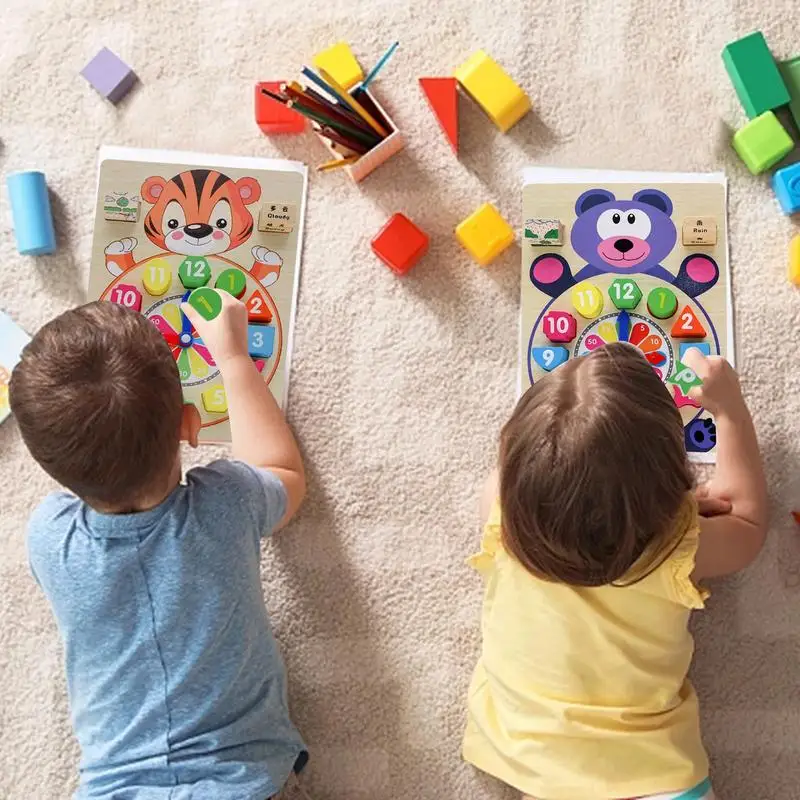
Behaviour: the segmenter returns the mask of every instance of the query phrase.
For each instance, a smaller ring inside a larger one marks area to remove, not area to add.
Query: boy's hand
[[[243,356],[248,358],[247,326],[248,315],[245,305],[225,291],[218,291],[222,302],[222,308],[219,314],[211,321],[205,319],[188,303],[181,303],[181,311],[186,315],[209,350],[217,365],[220,369],[228,361]]]
[[[707,357],[696,348],[690,348],[683,357],[682,362],[697,374],[703,383],[689,390],[688,396],[716,416],[722,413],[735,413],[742,409],[746,409],[742,395],[737,374],[726,360],[718,356]]]

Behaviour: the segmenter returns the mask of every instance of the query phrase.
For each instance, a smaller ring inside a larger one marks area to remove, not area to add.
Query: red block
[[[707,334],[702,324],[691,308],[687,304],[681,312],[672,327],[671,334],[673,338],[704,338]]]
[[[379,258],[397,274],[404,275],[422,258],[427,251],[429,243],[429,237],[404,215],[396,212],[371,242],[372,249]]]
[[[256,123],[266,135],[281,134],[302,133],[305,129],[306,120],[304,116],[264,94],[260,89],[264,88],[274,93],[280,93],[281,80],[271,82],[260,82],[255,85],[255,115]]]
[[[419,78],[420,86],[425,94],[431,109],[437,119],[455,154],[458,155],[458,95],[456,78],[450,77],[440,77],[432,78]]]

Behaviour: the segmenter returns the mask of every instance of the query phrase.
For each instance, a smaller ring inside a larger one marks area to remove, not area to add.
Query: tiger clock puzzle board
[[[205,286],[224,289],[242,300],[248,308],[248,352],[281,407],[287,396],[291,339],[297,291],[307,179],[306,166],[288,161],[122,148],[102,148],[99,157],[98,189],[88,297],[119,303],[141,312],[160,331],[172,351],[182,384],[185,403],[195,405],[201,420],[200,442],[230,442],[227,401],[220,373],[210,353],[179,307],[193,289]]]
[[[677,377],[682,356],[693,345],[709,355],[720,355],[734,363],[733,318],[729,274],[725,176],[721,174],[647,173],[531,168],[524,171],[523,203],[525,224],[522,245],[520,388],[525,389],[571,358],[580,357],[609,342],[622,340],[640,349],[671,394],[683,418],[686,449],[693,461],[715,462],[716,431],[713,418],[669,379]]]

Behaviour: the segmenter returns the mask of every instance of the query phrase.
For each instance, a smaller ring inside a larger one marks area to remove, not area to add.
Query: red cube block
[[[427,253],[430,238],[402,213],[395,213],[377,235],[373,238],[371,245],[374,252],[388,267],[398,274],[403,275],[410,271],[415,264]]]
[[[255,89],[255,116],[256,122],[262,131],[267,135],[301,133],[305,130],[306,118],[292,109],[280,103],[262,92],[261,88],[266,89],[274,93],[280,93],[280,85],[286,81],[256,82]]]

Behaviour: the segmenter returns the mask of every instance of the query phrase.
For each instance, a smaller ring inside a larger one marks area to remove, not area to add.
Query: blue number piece
[[[711,356],[711,350],[710,343],[706,342],[684,342],[679,344],[679,360],[682,361],[685,354],[689,349],[694,348],[698,349],[706,356]]]
[[[275,336],[275,328],[270,325],[262,325],[252,324],[248,326],[248,352],[251,357],[256,358],[268,358],[272,356],[274,350]]]
[[[567,348],[560,346],[555,346],[551,347],[535,347],[531,350],[535,363],[547,372],[551,371],[568,360],[569,354]]]
[[[630,316],[626,310],[622,310],[617,317],[617,326],[618,340],[622,342],[628,342],[630,333]]]

